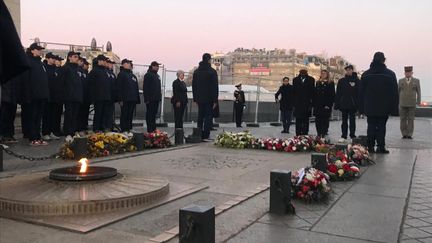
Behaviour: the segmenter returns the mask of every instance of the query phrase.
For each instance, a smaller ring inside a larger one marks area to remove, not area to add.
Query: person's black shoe
[[[405,138],[409,139],[413,139],[412,136],[408,136]]]
[[[373,148],[368,148],[368,152],[371,153],[375,153],[375,149]]]
[[[355,135],[350,135],[350,137],[351,139],[356,138],[358,137]]]
[[[402,136],[402,139],[407,139],[409,137],[407,136]]]
[[[282,130],[281,133],[290,133],[285,130]]]
[[[385,154],[387,154],[391,152],[385,148],[379,148],[376,150],[376,153]]]

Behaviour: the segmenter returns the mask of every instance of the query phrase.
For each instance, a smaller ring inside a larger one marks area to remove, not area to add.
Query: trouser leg
[[[342,112],[342,123],[341,125],[342,135],[341,137],[346,139],[348,134],[348,120],[349,112],[344,110]]]
[[[349,123],[350,137],[354,137],[356,132],[356,112],[354,111],[350,111],[349,114]]]
[[[386,129],[386,125],[388,118],[389,117],[380,117],[378,118],[377,119],[377,128],[376,135],[377,147],[381,149],[384,149],[385,147],[385,141]]]
[[[407,135],[412,137],[414,129],[415,111],[416,108],[414,107],[410,107],[409,109],[408,107],[407,122]]]

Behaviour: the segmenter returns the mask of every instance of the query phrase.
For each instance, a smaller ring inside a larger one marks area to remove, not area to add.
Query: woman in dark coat
[[[335,97],[335,86],[333,82],[329,80],[329,72],[326,70],[322,70],[320,78],[316,83],[313,102],[314,106],[314,112],[317,135],[321,137],[325,137],[327,135],[329,127],[329,122]]]
[[[293,97],[293,89],[292,85],[290,85],[288,77],[284,77],[282,81],[282,84],[277,92],[276,91],[275,97],[276,103],[279,103],[280,105],[281,118],[283,126],[283,129],[281,133],[289,133],[289,129],[291,124],[291,120],[293,104],[292,105]],[[279,96],[281,96],[281,99],[279,99]]]
[[[171,99],[171,102],[173,106],[174,111],[175,127],[177,129],[182,129],[183,127],[183,120],[184,112],[188,102],[187,89],[186,84],[184,81],[184,72],[180,70],[177,73],[177,79],[173,82],[172,86],[173,90],[173,95]]]

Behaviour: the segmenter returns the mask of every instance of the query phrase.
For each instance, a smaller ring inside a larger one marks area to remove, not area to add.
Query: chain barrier
[[[2,146],[1,150],[2,150],[6,153],[12,156],[23,160],[34,161],[40,161],[52,159],[59,158],[59,153],[57,152],[54,154],[48,156],[36,157],[29,156],[27,155],[19,154],[11,150],[8,146],[2,145],[0,145],[1,146]]]

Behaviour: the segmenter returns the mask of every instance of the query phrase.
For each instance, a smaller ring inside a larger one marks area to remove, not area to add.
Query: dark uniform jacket
[[[116,76],[113,70],[107,69],[107,71],[109,78],[108,78],[110,82],[111,88],[111,101],[114,102],[118,102],[119,100],[119,96],[118,91],[116,85]]]
[[[399,99],[397,79],[395,73],[386,67],[384,63],[371,62],[370,69],[363,73],[360,84],[359,107],[361,113],[369,116],[382,117],[386,117],[390,115],[398,115],[398,105]]]
[[[244,106],[245,102],[245,96],[244,91],[240,90],[235,90],[234,93],[234,98],[235,98],[234,102],[235,104],[240,106]]]
[[[124,69],[122,67],[117,77],[117,81],[116,81],[118,89],[119,97],[118,95],[119,101],[126,102],[133,102],[137,104],[141,103],[140,102],[138,83],[137,77],[133,74],[132,70]]]
[[[144,76],[143,88],[144,100],[145,103],[150,102],[161,101],[162,97],[161,90],[161,82],[160,77],[157,72],[153,71],[150,67],[146,74]]]
[[[82,81],[79,74],[78,68],[78,64],[74,63],[67,63],[59,69],[58,78],[63,87],[64,93],[63,91],[64,98],[62,99],[66,102],[74,102],[83,103],[83,92]]]
[[[219,92],[218,85],[218,76],[216,70],[212,68],[210,64],[204,62],[200,62],[199,67],[194,71],[192,83],[193,100],[198,103],[218,103],[218,96]]]
[[[83,69],[82,67],[78,67],[78,73],[80,77],[82,85],[83,95],[83,103],[86,104],[90,104],[91,102],[91,96],[89,88],[88,79],[88,71]]]
[[[172,86],[173,90],[173,95],[171,99],[171,103],[175,105],[178,101],[179,102],[184,105],[188,103],[187,89],[186,84],[185,82],[178,79],[177,79],[173,82]]]
[[[20,98],[21,102],[25,103],[29,103],[33,100],[44,100],[48,101],[49,97],[49,86],[48,79],[45,66],[42,62],[40,57],[35,57],[28,53],[28,59],[30,64],[30,68],[22,77],[20,87]]]
[[[356,73],[354,73],[350,76],[346,76],[338,81],[336,93],[335,104],[335,109],[341,110],[345,110],[358,111],[358,99],[359,93],[360,81]]]
[[[306,117],[310,116],[311,111],[314,92],[315,79],[310,76],[302,76],[300,75],[293,79],[293,86],[294,102],[293,100],[294,108],[294,115],[297,117]]]
[[[44,63],[47,72],[47,76],[49,85],[49,92],[50,96],[49,101],[54,103],[58,103],[62,102],[64,98],[63,94],[64,90],[64,88],[60,82],[59,83],[58,74],[59,68],[55,65],[50,65],[46,63]]]
[[[282,85],[275,94],[275,99],[278,100],[280,95],[281,95],[281,99],[279,100],[280,108],[281,111],[286,110],[292,110],[293,106],[293,86],[290,84],[286,85]]]
[[[88,81],[89,89],[91,96],[91,102],[110,101],[111,99],[111,85],[108,74],[105,67],[96,64],[90,72],[88,76]]]
[[[314,106],[314,115],[317,116],[330,116],[334,102],[335,98],[335,86],[333,82],[327,82],[317,81],[315,86],[314,99],[313,108]]]

